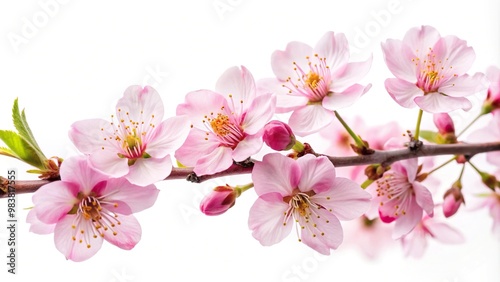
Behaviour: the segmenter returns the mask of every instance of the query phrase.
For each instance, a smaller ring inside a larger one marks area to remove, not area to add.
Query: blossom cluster
[[[447,217],[453,216],[465,203],[460,176],[440,201],[433,186],[437,185],[431,174],[435,171],[432,161],[413,158],[388,164],[377,164],[341,169],[335,167],[327,156],[315,153],[310,144],[302,144],[298,138],[317,133],[329,143],[326,153],[333,156],[368,155],[377,150],[398,149],[421,143],[419,136],[431,143],[444,144],[458,143],[459,136],[448,113],[455,110],[468,110],[473,107],[467,96],[488,91],[481,113],[492,118],[488,126],[471,135],[481,136],[480,141],[500,141],[500,70],[493,66],[484,73],[467,74],[475,59],[474,50],[465,41],[454,36],[442,36],[431,25],[409,29],[402,40],[390,39],[381,45],[386,65],[394,77],[385,79],[385,89],[395,102],[405,108],[419,107],[420,117],[424,112],[433,116],[437,131],[420,131],[420,118],[417,122],[417,130],[402,136],[403,131],[396,122],[378,127],[365,128],[363,119],[343,120],[338,111],[349,107],[370,90],[372,84],[361,82],[371,69],[372,56],[361,62],[351,62],[348,41],[343,33],[326,32],[313,47],[303,42],[291,42],[282,50],[275,51],[271,57],[271,67],[276,77],[256,80],[246,67],[231,67],[220,76],[213,90],[203,89],[186,93],[185,102],[177,106],[176,116],[165,119],[162,99],[153,87],[129,86],[116,105],[116,112],[107,119],[89,119],[72,123],[68,137],[82,154],[63,161],[60,168],[60,179],[44,186],[33,194],[33,208],[27,217],[33,233],[53,234],[56,247],[68,260],[82,261],[92,257],[101,247],[103,239],[123,249],[132,249],[140,240],[141,228],[133,213],[152,207],[160,191],[154,185],[170,176],[174,162],[192,169],[194,178],[223,172],[233,166],[252,166],[251,184],[218,186],[200,203],[200,210],[207,215],[219,215],[227,212],[244,192],[253,188],[258,197],[249,212],[248,225],[253,237],[266,247],[281,242],[295,227],[298,241],[322,254],[328,254],[342,244],[344,238],[343,221],[350,221],[363,227],[358,236],[379,234],[381,229],[389,229],[393,239],[401,242],[406,255],[421,256],[428,237],[444,243],[460,243],[465,239],[457,229],[446,224],[434,214],[440,213]],[[488,192],[484,204],[492,212],[494,232],[500,237],[500,186],[494,175],[477,169]],[[500,152],[488,153],[487,160],[500,169]],[[469,156],[455,156],[452,160],[463,166],[470,161]],[[255,159],[265,145],[276,152],[266,154],[259,160]],[[273,120],[276,114],[290,113],[288,121]]]

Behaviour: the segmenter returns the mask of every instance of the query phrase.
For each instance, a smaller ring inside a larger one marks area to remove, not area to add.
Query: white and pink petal
[[[330,255],[330,249],[337,249],[343,241],[343,230],[339,220],[331,213],[324,209],[316,209],[313,211],[317,214],[308,220],[301,216],[298,216],[298,222],[301,227],[301,241],[305,244],[323,255]]]
[[[419,88],[413,83],[397,78],[389,78],[385,80],[385,87],[390,96],[400,105],[406,108],[412,108],[416,105],[414,100],[418,97],[424,95],[423,91]]]
[[[232,149],[228,147],[220,146],[208,154],[203,156],[199,156],[195,166],[193,170],[198,176],[205,175],[210,175],[224,170],[228,168],[232,165],[233,161],[232,156]]]
[[[172,167],[172,162],[169,154],[162,158],[140,158],[135,160],[134,164],[130,166],[129,173],[124,176],[130,183],[141,186],[146,186],[165,179],[171,173]]]
[[[232,153],[232,157],[234,161],[239,162],[243,161],[247,159],[253,155],[259,152],[263,145],[262,135],[264,131],[262,130],[253,135],[248,135],[242,140],[238,144],[234,149]]]
[[[327,209],[341,220],[352,220],[362,215],[367,211],[371,204],[371,195],[360,187],[360,185],[349,179],[341,177],[336,177],[332,183],[332,187],[330,190],[319,193],[313,196],[312,199],[314,202],[319,204]]]
[[[263,161],[256,161],[252,173],[252,179],[254,183],[254,188],[257,195],[262,195],[270,193],[279,193],[283,197],[292,195],[293,190],[296,188],[301,178],[301,171],[299,165],[292,159],[277,153],[272,153],[264,156]]]
[[[81,222],[76,222],[76,215],[67,215],[56,224],[54,232],[54,240],[56,248],[68,259],[76,262],[80,262],[88,259],[97,253],[102,246],[103,238],[100,236],[93,237],[92,226],[87,220],[81,220]],[[83,229],[83,233],[79,232]]]
[[[111,202],[118,201],[124,202],[129,207],[132,212],[138,212],[148,208],[152,207],[156,200],[159,193],[159,191],[154,185],[150,185],[142,187],[132,184],[124,178],[114,178],[107,181],[106,187],[99,192],[99,195],[104,196],[106,200]]]
[[[246,112],[251,103],[256,97],[256,87],[254,79],[251,73],[243,66],[239,67],[235,66],[228,69],[221,75],[216,84],[215,88],[216,92],[227,98],[229,107],[238,115],[240,115]]]
[[[69,212],[78,201],[77,196],[80,191],[80,187],[74,183],[63,181],[56,181],[51,183],[50,183],[43,186],[34,193],[32,199],[34,206],[34,210],[37,219],[46,224],[55,224]]]
[[[275,192],[262,195],[255,201],[250,210],[248,222],[249,227],[252,232],[252,236],[265,246],[269,246],[277,243],[283,240],[291,231],[293,223],[291,215],[287,219],[286,215],[289,205],[283,202],[283,197],[278,193]]]
[[[315,54],[317,54],[321,57],[326,59],[326,64],[332,72],[335,72],[338,68],[347,64],[350,55],[348,42],[346,37],[343,33],[339,33],[335,34],[331,30],[323,35],[316,45],[314,49]]]
[[[132,85],[126,89],[122,98],[117,102],[116,109],[117,117],[126,117],[135,121],[150,120],[152,124],[157,124],[162,121],[164,113],[163,103],[159,94],[155,89],[150,86],[143,87],[139,85]]]
[[[119,221],[119,224],[117,224],[113,227],[103,232],[105,240],[118,247],[125,250],[129,250],[133,248],[140,241],[142,232],[141,227],[139,223],[136,218],[132,215],[120,215],[115,219]]]
[[[371,85],[363,86],[359,84],[354,84],[348,88],[343,90],[343,92],[331,92],[324,97],[322,101],[322,106],[326,109],[331,111],[335,111],[352,105],[354,102],[371,88]]]
[[[316,157],[312,154],[308,154],[296,160],[299,166],[301,171],[300,181],[298,185],[299,190],[302,192],[314,191],[315,193],[319,193],[329,191],[332,187],[335,180],[335,169],[333,165],[329,159],[325,157]]]
[[[215,150],[216,148],[220,146],[220,142],[215,135],[215,134],[204,131],[197,128],[192,128],[189,133],[183,145],[177,150],[175,154],[175,158],[179,160],[179,162],[185,166],[195,166],[199,158],[209,154]]]
[[[155,129],[146,141],[147,144],[146,153],[155,158],[162,158],[169,154],[173,153],[185,142],[190,130],[190,122],[188,116],[175,116],[161,122]]]
[[[461,97],[456,97],[446,96],[439,93],[435,92],[433,93],[429,93],[424,96],[416,97],[414,100],[417,105],[423,110],[430,113],[446,113],[450,112],[454,110],[461,109],[467,111],[472,108],[472,104],[467,98]]]
[[[271,94],[263,94],[254,99],[251,104],[246,113],[243,121],[241,126],[242,126],[245,133],[252,135],[263,129],[265,125],[273,116],[275,111],[276,103],[276,96]]]
[[[301,108],[294,111],[291,116],[289,120],[289,125],[292,129],[295,134],[299,136],[305,136],[317,132],[322,129],[329,125],[333,120],[335,116],[333,112],[326,109],[321,105],[316,104],[312,104]]]
[[[281,81],[286,81],[290,77],[294,77],[296,74],[294,68],[298,65],[300,68],[307,69],[308,65],[307,57],[313,56],[313,51],[312,47],[304,43],[295,41],[287,44],[285,52],[278,50],[273,53],[271,57],[271,64],[273,71],[277,78]]]

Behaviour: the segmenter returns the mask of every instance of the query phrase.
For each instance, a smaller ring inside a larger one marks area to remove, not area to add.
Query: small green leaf
[[[47,159],[40,148],[35,139],[30,128],[26,119],[24,108],[21,114],[20,110],[19,112],[18,100],[16,97],[12,110],[12,115],[15,128],[18,130],[19,134],[24,140],[25,142],[29,144],[31,149],[36,152],[39,158],[43,160]]]
[[[31,165],[41,169],[45,168],[43,159],[41,159],[37,153],[20,135],[15,132],[6,130],[0,130],[0,139],[7,145],[9,149],[3,147],[0,151],[11,157],[17,158]]]
[[[420,137],[432,143],[439,144],[443,144],[444,141],[440,134],[436,132],[425,130],[421,130],[420,133]]]
[[[2,147],[0,147],[0,155],[4,155],[9,157],[16,158],[20,160],[22,159],[18,157],[13,151],[8,148]]]

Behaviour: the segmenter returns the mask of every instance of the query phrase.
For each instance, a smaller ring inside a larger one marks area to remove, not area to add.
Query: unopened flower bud
[[[470,158],[469,156],[465,155],[457,155],[456,158],[456,162],[460,164],[463,164],[467,162]]]
[[[200,210],[205,214],[211,216],[219,215],[224,213],[234,205],[237,197],[239,196],[237,191],[232,187],[227,185],[225,186],[218,186],[212,191],[207,195],[204,198],[201,202],[200,206]]]
[[[433,115],[433,120],[440,134],[443,135],[450,134],[450,133],[454,134],[455,130],[453,121],[450,116],[446,113],[439,113]]]
[[[495,187],[497,183],[497,180],[495,176],[487,173],[481,173],[482,182],[489,188],[493,190],[495,190]]]
[[[445,216],[445,217],[449,217],[455,214],[458,210],[461,205],[465,203],[464,200],[463,194],[461,193],[461,189],[457,186],[454,185],[453,187],[446,191],[443,198],[444,200],[442,207],[443,207],[443,212]]]
[[[296,141],[295,135],[293,133],[290,127],[286,124],[280,121],[274,120],[265,125],[264,130],[263,140],[268,146],[274,150],[278,151],[289,150],[293,147]]]
[[[365,175],[369,178],[367,179],[372,180],[374,181],[380,179],[386,171],[390,169],[390,166],[385,166],[387,167],[382,166],[379,164],[371,164],[373,165],[368,165],[365,169]]]
[[[487,69],[486,74],[490,82],[488,90],[486,99],[483,104],[482,113],[486,114],[492,112],[493,110],[500,109],[500,68],[492,66]]]

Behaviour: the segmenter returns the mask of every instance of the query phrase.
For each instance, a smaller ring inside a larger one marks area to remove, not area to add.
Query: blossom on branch
[[[200,90],[188,93],[185,98],[185,103],[177,106],[177,114],[190,116],[192,127],[187,139],[180,149],[176,152],[175,156],[183,165],[194,167],[194,172],[198,175],[205,175],[217,173],[230,167],[234,161],[239,162],[243,161],[259,151],[263,144],[262,136],[264,127],[274,114],[276,100],[274,94],[263,94],[257,93],[253,76],[245,67],[232,67],[225,71],[217,82],[215,91],[205,90]]]
[[[393,121],[380,125],[376,125],[368,126],[366,121],[360,116],[356,116],[352,119],[344,118],[345,121],[355,129],[357,134],[366,142],[367,142],[370,148],[376,150],[383,150],[385,143],[393,137],[398,137],[405,132],[399,125],[397,121]],[[355,142],[345,129],[339,122],[334,120],[331,124],[319,132],[320,136],[325,138],[329,145],[325,150],[325,155],[338,156],[343,156],[356,155],[351,146],[351,144],[355,144]]]
[[[422,219],[412,231],[401,238],[403,250],[406,256],[411,256],[417,258],[422,257],[427,246],[427,241],[429,237],[445,244],[459,244],[465,242],[465,238],[459,231],[445,223],[440,222],[426,215]]]
[[[276,112],[281,113],[293,111],[288,123],[296,135],[303,136],[317,132],[331,123],[335,119],[334,111],[351,105],[362,95],[368,91],[371,85],[364,86],[356,83],[366,75],[371,66],[372,58],[362,62],[349,63],[349,49],[347,39],[343,33],[334,34],[333,32],[327,32],[319,41],[314,48],[302,42],[290,42],[284,51],[277,50],[272,55],[271,63],[276,79],[264,79],[259,82],[259,86],[278,94]]]
[[[500,141],[500,111],[496,111],[491,115],[491,119],[486,126],[475,131],[470,134],[469,141],[482,143],[483,142],[496,142]],[[496,166],[500,167],[500,151],[486,152],[486,157],[487,161]]]
[[[30,212],[29,221],[32,225],[30,231],[40,234],[54,233],[55,247],[70,260],[77,261],[82,261],[91,257],[101,248],[103,239],[125,250],[130,250],[138,243],[141,237],[141,226],[132,213],[141,211],[152,206],[156,200],[159,190],[153,185],[142,187],[129,183],[125,178],[112,178],[93,169],[89,163],[87,158],[83,156],[69,158],[64,161],[60,169],[61,180],[46,184],[33,194],[34,207]]]
[[[352,246],[356,248],[364,254],[369,259],[373,260],[379,257],[382,253],[386,252],[395,245],[396,242],[391,238],[392,225],[381,222],[378,218],[370,219],[364,215],[354,221],[347,222],[345,230],[346,234],[343,247]]]
[[[274,150],[279,151],[283,151],[292,149],[296,142],[295,136],[291,129],[287,124],[277,120],[273,120],[266,124],[264,128],[263,140],[266,144],[268,146]]]
[[[492,217],[493,221],[492,230],[495,236],[500,240],[500,188],[496,187],[494,191],[490,192],[487,197],[483,202],[483,206],[488,208],[489,210],[490,216]]]
[[[205,214],[211,216],[219,215],[224,213],[228,210],[235,205],[236,199],[239,195],[237,190],[230,186],[226,184],[225,186],[219,186],[215,187],[212,191],[203,198],[200,204],[200,210]]]
[[[486,74],[490,82],[489,89],[488,87],[487,97],[483,105],[483,111],[487,113],[496,110],[500,109],[500,69],[496,66],[491,66],[486,70]]]
[[[163,121],[164,110],[162,101],[158,93],[151,87],[130,86],[126,90],[123,97],[119,100],[116,106],[116,115],[111,115],[111,122],[103,119],[94,119],[78,121],[73,124],[69,133],[69,137],[75,145],[82,153],[90,155],[90,161],[95,168],[113,177],[124,177],[132,183],[143,186],[162,180],[170,174],[172,167],[171,154],[183,144],[189,132],[189,120],[185,117],[172,117]]]
[[[336,249],[343,242],[343,231],[339,220],[352,220],[362,215],[368,208],[371,196],[356,183],[346,178],[336,177],[334,165],[325,157],[318,157],[308,154],[296,160],[277,153],[265,155],[262,162],[256,162],[252,174],[255,191],[259,197],[250,209],[249,228],[253,231],[252,235],[263,245],[267,246],[275,244],[282,240],[291,232],[292,226],[296,222],[297,235],[300,241],[322,254],[330,254],[330,249]]]
[[[469,110],[472,106],[471,102],[465,97],[474,94],[487,88],[487,79],[483,73],[477,73],[472,76],[465,73],[471,66],[475,58],[475,54],[472,47],[467,46],[467,42],[454,36],[441,37],[437,30],[430,26],[421,26],[423,27],[410,29],[402,40],[389,39],[382,45],[385,61],[389,69],[396,78],[388,78],[385,82],[386,89],[392,98],[400,105],[409,109],[416,105],[423,110],[432,113],[449,112],[458,109]]]
[[[430,191],[424,186],[416,180],[418,168],[418,159],[414,158],[412,159],[396,162],[391,165],[391,169],[384,174],[383,178],[377,180],[377,186],[368,187],[371,191],[372,195],[376,195],[374,201],[379,204],[378,210],[380,218],[383,222],[389,223],[395,221],[395,226],[393,232],[393,238],[398,239],[409,232],[416,226],[423,216],[423,210],[428,216],[433,216],[434,203]]]

